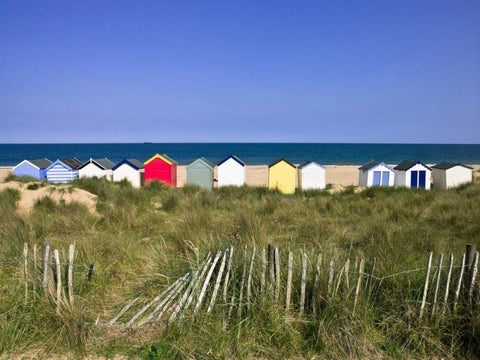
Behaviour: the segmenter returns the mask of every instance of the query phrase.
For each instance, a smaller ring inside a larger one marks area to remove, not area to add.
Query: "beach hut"
[[[213,185],[213,180],[214,164],[204,158],[199,158],[189,165],[188,165],[186,170],[187,178],[187,184],[194,184],[206,189],[212,189]]]
[[[467,183],[472,182],[473,178],[473,168],[466,165],[459,163],[455,163],[444,162],[437,164],[432,167],[433,185],[434,189],[445,189],[458,186]]]
[[[296,179],[297,171],[295,166],[289,162],[282,158],[270,164],[269,163],[268,180],[268,185],[269,189],[277,189],[281,192],[287,194],[292,194],[295,192],[296,184]]]
[[[177,187],[177,162],[172,159],[165,154],[161,155],[157,154],[151,158],[144,163],[145,177],[145,182],[156,180],[164,183],[173,187]]]
[[[144,164],[136,159],[124,159],[118,163],[112,168],[113,174],[113,181],[120,181],[126,179],[131,183],[133,187],[141,187],[144,182]]]
[[[315,189],[323,189],[326,187],[325,174],[325,170],[324,166],[323,166],[311,161],[309,161],[299,166],[298,171],[299,187],[304,190]]]
[[[77,158],[73,158],[71,159],[64,159],[60,160],[58,159],[46,168],[47,181],[51,183],[67,183],[73,181],[79,177],[79,169],[82,164]]]
[[[91,159],[80,166],[79,171],[79,178],[92,177],[96,177],[100,178],[104,177],[108,180],[112,180],[113,171],[112,170],[115,164],[107,158],[95,159],[89,158]]]
[[[245,184],[246,174],[246,164],[236,156],[230,155],[219,163],[218,164],[217,172],[218,187],[225,186],[242,186]]]
[[[394,185],[398,187],[420,188],[425,189],[430,189],[431,177],[431,169],[423,163],[419,161],[414,161],[406,160],[397,165],[394,169],[396,171],[395,176]]]
[[[52,163],[49,159],[43,158],[44,159],[25,160],[16,165],[13,169],[14,176],[29,176],[44,181],[47,179],[46,171],[47,167],[51,165]]]
[[[395,171],[389,166],[382,162],[377,161],[373,161],[366,164],[359,168],[359,186],[365,187],[378,186],[384,187],[393,186],[394,184]]]

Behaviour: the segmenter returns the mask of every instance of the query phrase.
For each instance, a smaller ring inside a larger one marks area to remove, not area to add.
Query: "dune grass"
[[[196,320],[172,326],[167,332],[162,326],[132,332],[111,333],[108,329],[94,326],[96,319],[106,320],[129,300],[138,296],[148,301],[210,253],[232,246],[240,252],[244,245],[261,249],[272,243],[277,244],[283,257],[291,249],[299,262],[301,250],[307,252],[311,263],[320,251],[327,260],[333,256],[339,261],[377,258],[376,273],[384,275],[424,266],[428,252],[452,254],[459,259],[467,243],[477,243],[480,232],[480,183],[475,183],[447,191],[373,188],[356,193],[351,188],[333,195],[326,191],[298,191],[293,195],[284,195],[261,187],[222,188],[206,191],[194,186],[175,189],[153,182],[140,189],[133,188],[127,182],[113,183],[100,179],[81,179],[71,185],[97,194],[97,215],[78,204],[58,204],[47,198],[40,200],[29,215],[19,215],[15,210],[20,193],[9,188],[0,192],[0,237],[2,241],[0,252],[0,354],[18,354],[33,350],[45,355],[52,353],[99,354],[110,356],[121,354],[151,359],[196,357],[203,358],[285,358],[298,356],[308,358],[403,358],[433,356],[470,357],[476,355],[480,322],[477,309],[463,311],[440,322],[419,323],[415,315],[424,277],[423,272],[385,280],[379,292],[374,292],[368,302],[361,302],[354,315],[351,310],[351,297],[347,300],[338,299],[323,303],[320,313],[310,322],[284,320],[290,316],[271,304],[260,304],[243,318],[240,328],[233,322],[225,331],[220,310],[209,316],[200,314]],[[97,267],[90,282],[86,277],[86,269],[80,266],[75,269],[77,302],[75,306],[58,314],[50,300],[41,298],[23,303],[22,264],[10,262],[21,257],[24,242],[42,244],[45,240],[65,255],[69,243],[76,243],[76,264]],[[242,272],[239,264],[233,271]]]

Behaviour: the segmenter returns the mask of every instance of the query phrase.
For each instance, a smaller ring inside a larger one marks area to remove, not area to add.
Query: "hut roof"
[[[152,157],[145,162],[144,164],[146,165],[155,159],[160,159],[166,162],[166,163],[170,165],[175,164],[177,164],[177,162],[165,154],[161,155],[157,153],[157,154]]]
[[[119,167],[124,164],[126,164],[137,170],[140,170],[144,168],[144,164],[138,160],[136,159],[124,159],[115,165],[112,169],[113,170],[117,169]]]
[[[112,169],[115,165],[113,162],[106,158],[96,159],[92,159],[91,157],[91,159],[81,165],[80,169],[86,166],[91,163],[92,163],[104,170],[108,170]]]
[[[82,165],[82,164],[79,160],[75,158],[70,158],[72,159],[61,159],[60,161],[69,167],[73,170],[75,170],[79,169]]]
[[[187,168],[190,167],[195,164],[199,162],[203,163],[204,164],[208,167],[212,169],[212,171],[215,166],[215,164],[214,164],[205,158],[204,157],[200,157],[202,158],[197,159],[187,166]]]
[[[272,167],[277,164],[283,161],[284,162],[293,167],[294,168],[296,168],[295,165],[294,165],[288,161],[283,158],[281,158],[277,160],[268,165],[269,168]]]
[[[219,166],[228,160],[231,159],[235,160],[238,163],[242,166],[244,166],[246,165],[245,162],[238,158],[238,157],[234,155],[230,155],[224,159],[217,164]]]
[[[469,169],[473,169],[473,168],[464,164],[460,163],[453,163],[447,162],[443,162],[433,166],[432,168],[444,170],[447,170],[456,166],[460,166]]]
[[[29,162],[40,169],[45,169],[53,163],[49,160],[50,159],[45,158],[41,159],[27,160]]]
[[[406,171],[418,164],[420,164],[426,168],[430,170],[431,170],[428,166],[423,163],[419,161],[417,161],[405,160],[399,164],[393,169],[401,171]]]
[[[359,168],[359,170],[369,170],[378,166],[382,165],[386,167],[390,170],[394,172],[394,169],[389,166],[383,162],[377,161],[372,161],[368,163]]]
[[[322,168],[324,168],[324,166],[319,164],[312,161],[308,161],[304,163],[299,166],[300,170],[301,169],[311,164],[314,164]]]

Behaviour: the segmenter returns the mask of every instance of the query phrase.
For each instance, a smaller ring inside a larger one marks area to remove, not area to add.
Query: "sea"
[[[47,158],[51,160],[72,158],[74,157],[83,162],[93,158],[107,158],[114,162],[120,161],[126,158],[134,158],[144,162],[157,153],[166,154],[182,165],[188,164],[200,157],[204,157],[214,163],[218,163],[229,155],[235,155],[249,165],[269,164],[282,157],[293,164],[301,164],[307,161],[312,161],[325,165],[361,165],[373,160],[382,161],[388,164],[397,164],[404,160],[417,160],[427,164],[434,164],[445,161],[469,164],[480,164],[480,144],[403,144],[347,143],[149,143],[94,143],[46,144],[0,144],[0,166],[13,166],[26,159]]]

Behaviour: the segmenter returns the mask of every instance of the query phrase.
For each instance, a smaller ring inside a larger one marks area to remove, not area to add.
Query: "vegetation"
[[[195,319],[166,329],[159,325],[131,331],[115,331],[95,326],[95,320],[106,321],[129,300],[138,296],[148,301],[209,253],[233,246],[240,252],[244,244],[259,249],[272,242],[278,245],[283,255],[292,249],[298,262],[300,250],[307,252],[314,263],[313,253],[323,253],[325,258],[377,260],[376,273],[385,275],[425,266],[427,252],[453,254],[459,259],[467,243],[477,242],[480,230],[480,184],[476,183],[446,191],[429,191],[387,188],[371,188],[356,193],[353,188],[334,194],[324,191],[299,191],[293,195],[284,195],[261,187],[219,188],[208,192],[192,185],[176,190],[154,182],[141,189],[132,188],[128,182],[113,183],[98,179],[81,179],[72,185],[97,195],[97,214],[93,214],[79,204],[56,203],[47,197],[38,202],[30,214],[22,215],[15,211],[20,194],[17,190],[7,189],[0,192],[0,264],[0,355],[12,355],[35,351],[47,356],[52,353],[97,354],[112,357],[116,354],[149,359],[198,357],[203,358],[373,358],[476,357],[480,319],[477,308],[448,315],[444,321],[419,322],[416,313],[425,274],[420,272],[384,280],[380,291],[373,291],[369,300],[360,303],[355,313],[342,297],[321,304],[321,310],[311,322],[297,321],[273,304],[259,304],[245,315],[241,325],[224,328],[221,313],[213,316],[200,315]],[[57,312],[51,301],[40,296],[35,301],[23,302],[23,264],[10,262],[21,257],[24,241],[31,246],[45,241],[64,253],[71,242],[76,245],[76,301],[74,307]],[[95,264],[96,270],[91,280],[87,280],[84,265]]]

